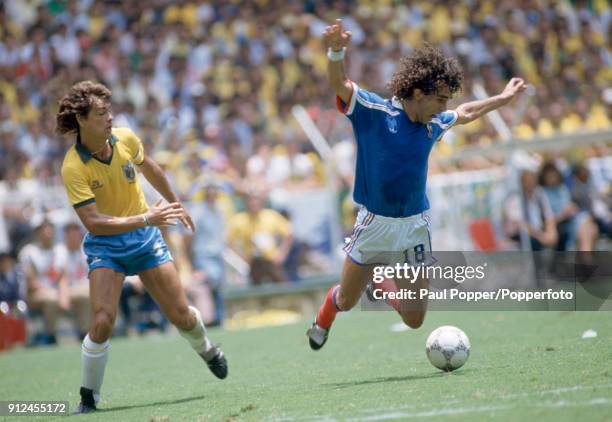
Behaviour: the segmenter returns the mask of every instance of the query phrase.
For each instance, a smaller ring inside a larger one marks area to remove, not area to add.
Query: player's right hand
[[[182,217],[183,213],[181,204],[177,202],[167,204],[162,206],[162,200],[160,199],[152,206],[146,215],[149,225],[156,226],[174,226],[178,223],[176,220]]]
[[[344,31],[342,25],[342,19],[336,19],[336,23],[329,26],[328,25],[323,33],[323,39],[326,47],[330,48],[334,51],[339,51],[343,48],[348,46],[352,35],[350,31]]]

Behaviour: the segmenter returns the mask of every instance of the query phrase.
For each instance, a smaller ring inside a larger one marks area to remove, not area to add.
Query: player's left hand
[[[335,51],[339,51],[343,48],[348,46],[350,42],[352,35],[350,31],[345,31],[343,28],[341,19],[336,19],[336,23],[326,27],[323,35],[323,39],[326,47],[330,48]]]
[[[178,218],[184,226],[186,228],[192,231],[193,232],[195,232],[195,225],[190,215],[187,211],[182,204],[180,204],[180,208],[176,210],[181,214]]]
[[[514,77],[508,83],[504,89],[501,95],[509,101],[511,100],[519,94],[527,89],[527,85],[522,78]]]

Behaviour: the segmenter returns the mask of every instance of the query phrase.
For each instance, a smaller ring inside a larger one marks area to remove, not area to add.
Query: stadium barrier
[[[240,313],[247,311],[257,313],[261,313],[271,309],[292,311],[304,317],[312,315],[330,287],[339,281],[340,273],[310,277],[295,283],[265,284],[258,286],[245,285],[241,286],[228,286],[225,293],[226,317],[231,319]]]

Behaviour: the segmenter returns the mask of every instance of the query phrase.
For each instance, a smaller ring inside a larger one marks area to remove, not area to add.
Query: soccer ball
[[[468,359],[470,352],[470,343],[466,334],[458,328],[453,326],[441,326],[433,331],[429,336],[426,342],[426,353],[428,358],[432,365],[439,369],[450,372],[463,366]]]

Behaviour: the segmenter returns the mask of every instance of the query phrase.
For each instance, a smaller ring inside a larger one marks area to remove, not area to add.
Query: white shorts
[[[431,247],[431,240],[429,228],[429,218],[426,212],[407,217],[399,218],[394,218],[376,215],[368,211],[365,207],[361,207],[356,220],[351,237],[346,239],[344,250],[353,261],[360,265],[382,264],[389,265],[400,263],[427,265],[432,264]]]

